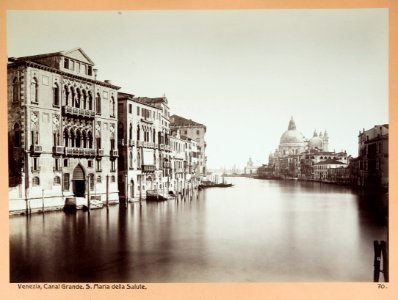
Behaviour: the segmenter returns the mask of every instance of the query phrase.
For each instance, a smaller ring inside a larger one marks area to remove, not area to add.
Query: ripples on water
[[[10,244],[11,282],[258,282],[281,281],[373,281],[373,240],[387,240],[386,222],[374,211],[379,209],[375,196],[357,194],[345,187],[306,182],[259,180],[244,178],[229,178],[235,185],[231,188],[216,188],[204,190],[190,199],[157,203],[130,204],[126,207],[116,206],[106,209],[66,214],[62,212],[10,217]]]

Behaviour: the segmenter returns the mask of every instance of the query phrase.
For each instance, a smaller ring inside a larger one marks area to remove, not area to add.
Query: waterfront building
[[[119,87],[106,80],[102,81],[97,80],[97,71],[94,67],[94,63],[81,48],[71,50],[9,59],[8,68],[8,124],[9,146],[9,209],[14,212],[27,210],[58,209],[64,206],[67,198],[79,205],[87,204],[88,196],[101,201],[118,202],[117,173],[117,92]]]
[[[350,158],[345,151],[343,152],[328,151],[329,145],[329,137],[326,130],[318,134],[316,129],[310,139],[306,139],[302,133],[297,130],[295,122],[292,117],[288,124],[288,128],[281,136],[279,145],[275,152],[270,154],[268,164],[267,170],[263,169],[260,172],[266,172],[268,177],[269,171],[273,172],[272,177],[286,178],[290,177],[308,180],[324,180],[327,176],[323,172],[324,168],[326,171],[332,165],[326,164],[327,167],[320,163],[329,160],[336,160],[340,164],[347,166]],[[320,167],[316,167],[317,171],[315,173],[315,167],[318,163]]]
[[[198,146],[197,147],[199,151],[198,161],[199,171],[202,176],[206,176],[206,164],[207,160],[206,153],[206,147],[207,145],[205,139],[206,130],[206,126],[204,125],[177,115],[172,115],[170,118],[170,128],[173,133],[179,130],[181,135],[189,138],[197,142]]]
[[[348,170],[347,168],[347,164],[344,163],[336,159],[327,159],[316,163],[314,163],[313,167],[314,171],[314,175],[313,179],[317,181],[330,181],[337,182],[337,178],[340,181],[345,178],[346,170]]]
[[[166,97],[153,98],[143,97],[137,97],[131,94],[120,92],[118,96],[118,112],[119,150],[120,154],[119,163],[119,188],[121,199],[128,201],[133,201],[146,198],[147,192],[154,192],[164,195],[169,192],[170,149],[169,132],[169,111],[168,102]]]
[[[380,187],[387,188],[389,183],[388,174],[388,141],[389,127],[388,123],[383,125],[377,125],[370,129],[359,132],[358,139],[358,158],[357,185],[371,187]]]
[[[257,173],[258,167],[256,166],[254,166],[254,164],[251,158],[252,157],[250,157],[244,169],[244,174],[247,175],[252,175]]]
[[[337,152],[325,151],[320,151],[316,149],[309,149],[301,154],[300,161],[300,178],[307,180],[322,180],[323,177],[318,175],[320,174],[315,171],[315,166],[318,164],[322,165],[321,163],[328,161],[335,161],[342,167],[347,168],[350,161],[352,157],[347,155],[346,151]]]

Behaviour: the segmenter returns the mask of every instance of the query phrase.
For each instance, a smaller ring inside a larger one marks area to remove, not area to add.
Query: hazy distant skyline
[[[7,11],[7,56],[22,56],[66,50],[81,47],[94,62],[99,70],[99,80],[109,79],[123,91],[139,96],[157,97],[166,94],[172,113],[206,124],[208,167],[213,168],[236,166],[242,168],[251,156],[256,166],[267,162],[268,155],[278,147],[280,137],[287,128],[291,115],[295,119],[297,128],[309,139],[315,131],[329,131],[329,150],[344,150],[357,157],[357,138],[359,130],[388,122],[388,9],[363,9],[315,10],[302,9],[298,10],[223,10],[201,11],[101,11],[94,12],[58,11]]]

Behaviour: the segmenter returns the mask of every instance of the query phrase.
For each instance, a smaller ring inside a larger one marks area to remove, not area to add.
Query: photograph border
[[[142,0],[138,1],[130,0],[71,0],[67,1],[49,0],[0,0],[0,23],[0,35],[2,48],[0,52],[1,64],[1,73],[0,77],[1,87],[1,116],[0,121],[4,130],[0,131],[0,140],[7,141],[7,93],[6,84],[7,72],[6,10],[165,10],[182,10],[201,9],[205,10],[226,9],[343,9],[366,8],[389,8],[389,129],[390,133],[389,152],[389,249],[390,283],[254,283],[219,283],[181,284],[177,283],[147,284],[147,290],[52,290],[20,289],[17,284],[9,282],[9,250],[8,197],[8,173],[7,159],[2,159],[0,189],[3,201],[0,201],[0,209],[3,215],[0,228],[0,233],[3,237],[0,258],[0,298],[5,299],[72,299],[108,299],[112,297],[116,299],[221,299],[375,299],[393,299],[398,297],[396,278],[397,262],[396,256],[397,250],[397,202],[397,190],[396,183],[398,170],[397,165],[397,141],[391,137],[395,136],[397,125],[397,109],[396,104],[398,93],[397,83],[398,61],[398,1],[394,0],[262,0],[206,0],[202,1],[194,0],[185,1],[181,0]],[[3,142],[0,151],[7,157],[7,142]]]

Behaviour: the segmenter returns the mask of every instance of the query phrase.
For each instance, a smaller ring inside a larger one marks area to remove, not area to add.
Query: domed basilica
[[[302,133],[297,130],[295,122],[292,117],[289,123],[288,128],[281,136],[280,140],[279,147],[275,154],[280,157],[292,155],[297,155],[309,150],[328,151],[328,136],[326,131],[323,133],[317,134],[316,130],[315,130],[312,138],[308,140],[304,137]]]

